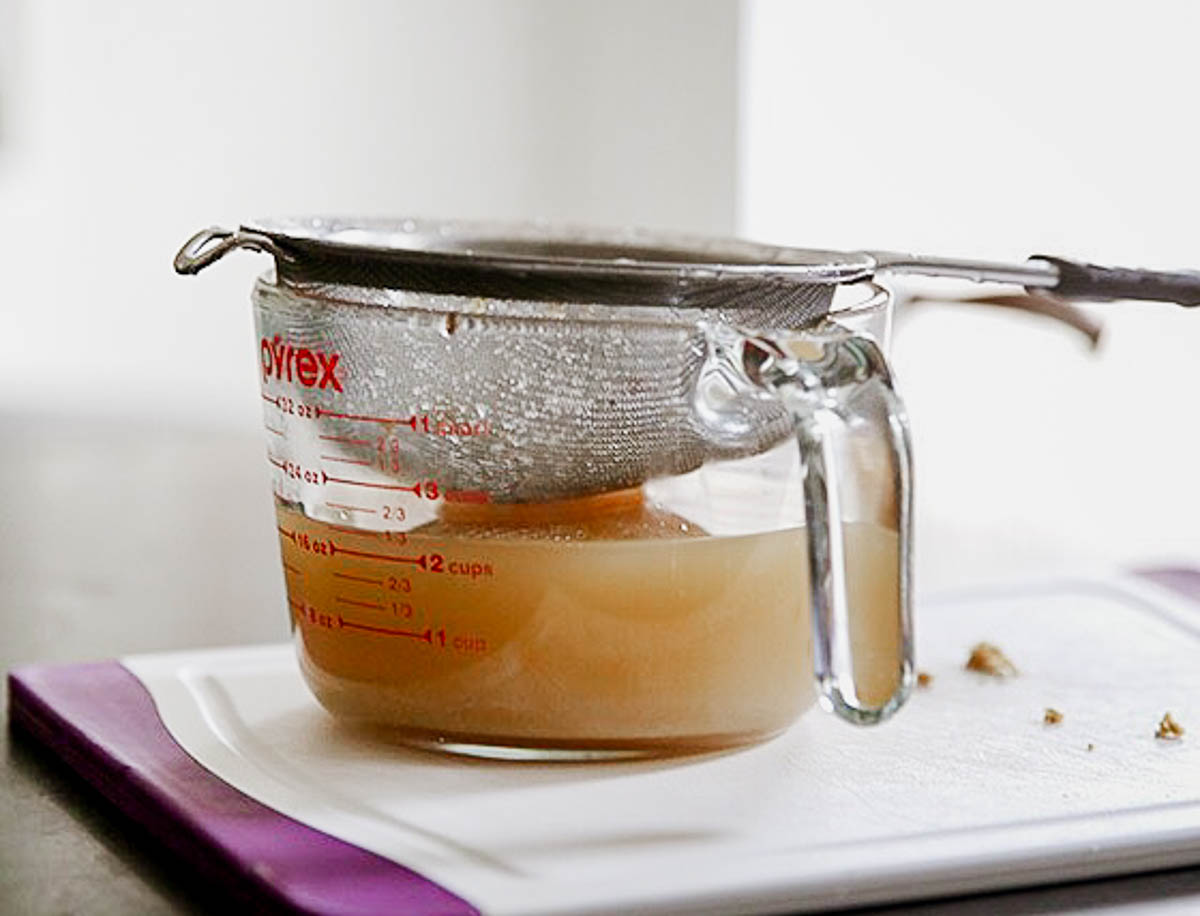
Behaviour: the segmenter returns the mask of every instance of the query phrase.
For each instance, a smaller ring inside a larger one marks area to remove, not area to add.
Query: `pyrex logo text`
[[[278,380],[297,381],[305,387],[324,389],[330,386],[334,391],[342,392],[343,388],[335,373],[340,357],[339,353],[326,354],[322,351],[296,347],[283,342],[277,334],[271,341],[261,338],[260,353],[264,381],[273,376]]]

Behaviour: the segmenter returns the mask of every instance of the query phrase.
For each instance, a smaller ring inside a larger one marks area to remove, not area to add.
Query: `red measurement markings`
[[[324,455],[319,456],[323,460],[346,463],[369,467],[374,465],[372,461],[352,458]]]
[[[394,485],[375,483],[335,477],[322,472],[322,475],[325,481],[338,483],[375,489],[380,489],[392,491],[404,491],[413,493],[419,495],[420,484],[409,486]]]
[[[283,431],[274,428],[268,425],[264,424],[265,429],[269,432],[277,436],[283,437],[284,435]]]
[[[425,481],[410,485],[386,484],[349,479],[332,476],[322,470],[322,482],[332,482],[373,489],[385,490],[395,492],[408,492],[419,498],[435,500],[442,494],[437,481]]]
[[[407,418],[385,417],[357,414],[344,413],[331,411],[318,407],[316,411],[317,418],[328,417],[353,420],[358,420],[386,424],[409,425],[415,432],[418,418],[414,415]]]
[[[377,539],[381,537],[385,537],[387,533],[347,527],[337,525],[330,523],[326,523],[327,527],[337,531],[361,537],[373,538]],[[360,511],[374,513],[374,509],[362,509],[358,507],[342,506],[337,506],[340,508],[358,509]],[[332,505],[327,502],[326,505]]]
[[[425,554],[418,557],[408,557],[364,551],[358,551],[335,545],[330,541],[331,553],[340,553],[364,558],[416,565],[423,569],[429,569],[429,562]]]
[[[325,481],[325,475],[323,471],[319,472],[310,469],[306,469],[291,461],[281,461],[272,456],[268,450],[267,457],[269,463],[279,469],[289,478],[315,485],[323,485]]]
[[[293,619],[298,623],[303,623],[308,619],[309,610],[302,601],[298,601],[292,600],[289,596],[288,604],[292,610]]]
[[[264,393],[261,396],[263,400],[277,407],[279,407],[278,397],[268,395]]]
[[[358,607],[368,608],[380,610],[384,610],[385,606],[379,603],[362,601],[345,597],[340,595],[335,597],[335,601]]]
[[[383,635],[396,636],[417,639],[432,644],[433,640],[433,633],[431,629],[420,632],[411,631],[375,626],[348,621],[339,617],[339,625],[344,628],[364,631]]]
[[[486,419],[474,421],[461,421],[443,417],[439,419],[434,419],[427,415],[419,416],[420,429],[423,433],[446,437],[476,437],[492,435],[491,421]]]
[[[298,546],[315,553],[330,556],[341,554],[363,558],[415,565],[426,571],[443,572],[445,558],[439,554],[422,555],[417,557],[409,557],[365,551],[361,551],[339,546],[331,540],[325,541],[310,538],[308,534],[292,532],[277,525],[277,531]]]
[[[295,575],[302,576],[304,575],[303,571],[297,568],[286,562],[283,562],[282,565],[286,572],[291,573]]]
[[[325,441],[330,441],[363,446],[371,445],[373,440],[350,437],[327,435],[321,434],[318,438]]]
[[[378,586],[383,586],[383,580],[379,579],[336,572],[332,575],[338,578],[366,583]]]
[[[373,508],[362,507],[348,504],[344,504],[326,501],[325,505],[330,508],[354,511],[372,514],[376,514],[377,510]],[[346,528],[334,525],[330,525],[333,529],[354,534],[373,534],[373,532],[361,532],[356,529]]]
[[[407,543],[407,534],[403,532],[390,530],[378,531],[341,526],[326,522],[327,527],[340,532],[366,538],[377,539],[385,539],[400,544]],[[374,513],[375,509],[359,509],[362,511]],[[344,507],[348,509],[357,507]]]

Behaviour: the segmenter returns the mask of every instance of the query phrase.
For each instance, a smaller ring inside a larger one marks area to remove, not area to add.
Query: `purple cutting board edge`
[[[175,858],[232,897],[255,907],[329,916],[376,916],[383,913],[444,914],[450,916],[480,913],[474,906],[406,867],[311,828],[281,814],[237,790],[200,765],[177,744],[160,719],[151,696],[142,683],[117,661],[107,661],[61,666],[30,666],[9,673],[9,722],[64,763],[144,829]]]
[[[480,913],[473,905],[406,867],[301,824],[231,787],[198,763],[178,745],[162,723],[148,690],[116,660],[61,666],[29,666],[9,673],[9,723],[56,756],[182,861],[234,897],[295,912],[340,916],[366,916],[397,912],[454,916]],[[1200,602],[1200,568],[1150,568],[1137,570],[1135,575]]]

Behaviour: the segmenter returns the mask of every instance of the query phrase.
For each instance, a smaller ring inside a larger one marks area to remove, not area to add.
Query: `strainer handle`
[[[757,352],[757,366],[747,367],[762,386],[775,393],[792,412],[802,465],[807,527],[810,599],[814,639],[814,667],[823,705],[844,719],[861,726],[883,721],[902,705],[911,690],[913,675],[911,619],[911,444],[905,410],[891,383],[890,371],[879,347],[869,338],[845,335],[827,340],[803,339],[804,356],[793,355],[799,349],[760,339],[751,341],[746,352]],[[857,526],[859,535],[851,542],[846,533]]]
[[[270,237],[243,229],[233,231],[214,226],[200,231],[187,240],[175,256],[173,265],[176,272],[183,275],[196,274],[236,248],[245,248],[256,251],[264,251],[278,258],[283,256]]]

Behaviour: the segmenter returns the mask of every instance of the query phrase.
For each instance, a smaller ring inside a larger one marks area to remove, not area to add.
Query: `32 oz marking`
[[[280,395],[275,398],[275,404],[281,412],[294,416],[303,418],[316,419],[319,414],[317,407],[300,402],[288,397]]]

